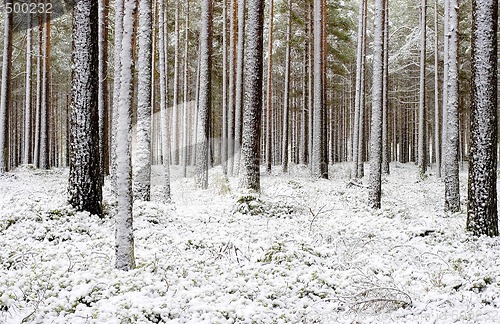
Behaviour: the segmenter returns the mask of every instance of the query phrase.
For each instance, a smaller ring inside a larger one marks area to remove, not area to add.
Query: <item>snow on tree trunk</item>
[[[197,186],[202,189],[208,189],[208,183],[209,133],[211,109],[211,80],[212,58],[212,4],[211,0],[202,0],[201,7],[200,55],[200,85],[198,117],[198,123],[197,152],[196,156],[197,160],[196,167],[197,165],[196,180]]]
[[[324,71],[322,67],[323,53],[323,22],[323,7],[322,0],[314,0],[314,64],[314,90],[313,127],[311,163],[311,172],[314,177],[323,178],[329,177],[326,171],[327,165],[324,152],[326,138],[324,133],[325,115],[323,111],[324,109],[324,89],[323,84],[324,80],[323,75]]]
[[[307,79],[309,67],[308,66],[307,47],[307,43],[304,47],[303,66],[302,100],[301,117],[300,143],[299,152],[299,163],[303,165],[307,163],[307,128],[307,102],[308,104],[307,89],[308,81]],[[306,26],[306,30],[305,34],[307,35],[307,23]]]
[[[235,107],[235,124],[234,155],[234,164],[233,175],[238,175],[239,171],[241,155],[242,129],[243,94],[244,63],[245,47],[245,12],[246,0],[240,0],[238,4],[238,34],[236,68],[236,84]]]
[[[239,186],[243,189],[258,192],[260,191],[260,137],[262,102],[263,64],[263,28],[264,6],[264,0],[248,0],[248,6],[247,50],[246,64],[245,97],[243,119],[242,165],[241,169]]]
[[[273,79],[272,77],[273,73],[273,46],[274,4],[274,0],[270,0],[269,14],[268,39],[268,60],[267,64],[268,68],[267,72],[266,99],[266,107],[267,111],[266,118],[266,170],[267,174],[271,174],[272,164],[272,120],[273,114],[272,110],[273,94],[273,87],[272,83]]]
[[[372,208],[380,208],[381,204],[381,175],[382,141],[382,107],[383,85],[383,36],[384,14],[384,0],[375,0],[374,32],[373,49],[373,70],[372,93],[372,107],[371,130],[370,172],[369,181],[369,206]]]
[[[223,38],[223,42],[222,49],[223,59],[222,66],[223,64],[222,81],[222,127],[221,160],[224,175],[228,176],[227,175],[227,158],[228,160],[227,151],[227,136],[228,100],[228,92],[227,85],[228,87],[227,49],[227,5],[226,0],[222,0],[223,14]]]
[[[120,59],[123,30],[123,14],[124,0],[115,0],[115,11],[114,34],[114,63],[113,98],[112,121],[111,156],[111,186],[113,193],[115,193],[116,185],[116,140],[117,124],[119,109],[118,110],[119,103],[120,89],[121,57]]]
[[[134,17],[136,6],[135,0],[125,0],[124,5],[123,32],[120,61],[121,61],[119,108],[117,124],[116,161],[117,167],[116,178],[117,186],[116,190],[117,194],[117,206],[115,232],[115,267],[120,270],[129,270],[135,268],[132,206],[133,202],[132,192],[131,163],[131,131],[132,95],[133,61],[132,52],[134,28]]]
[[[426,93],[425,84],[426,80],[425,76],[426,58],[426,23],[427,19],[426,14],[427,4],[426,0],[422,0],[421,7],[421,22],[420,29],[421,27],[420,44],[420,72],[419,109],[418,132],[418,159],[419,173],[420,177],[424,176],[427,168],[426,145],[427,141],[426,130]]]
[[[0,98],[0,148],[1,152],[0,161],[0,172],[8,171],[9,145],[9,126],[8,118],[10,105],[11,93],[10,87],[11,85],[12,47],[12,36],[13,10],[9,13],[5,13],[4,28],[4,44],[3,53]],[[6,4],[12,4],[13,0],[6,0]]]
[[[438,12],[437,8],[438,4],[438,0],[435,0],[434,13],[434,24],[435,30],[434,49],[434,84],[435,92],[434,101],[435,99],[434,108],[434,115],[435,120],[434,129],[434,141],[436,165],[436,173],[437,177],[441,178],[441,153],[440,126],[440,114],[439,91],[439,62],[438,39],[439,35],[438,30]]]
[[[236,0],[230,0],[230,33],[229,56],[229,83],[228,106],[228,151],[227,171],[229,176],[233,176],[234,156],[234,137],[235,131],[234,127],[235,113],[235,85],[236,87],[235,77],[236,55],[235,56],[236,48],[236,10],[237,12]]]
[[[40,119],[41,97],[41,90],[42,82],[41,84],[42,66],[42,43],[43,25],[41,19],[41,15],[38,18],[39,29],[38,27],[38,40],[37,55],[36,90],[36,97],[35,120],[34,149],[33,162],[36,167],[39,167],[39,163],[40,135]]]
[[[108,107],[108,83],[107,78],[108,70],[108,66],[107,62],[108,58],[108,39],[107,35],[108,31],[107,23],[108,17],[108,0],[98,0],[98,10],[99,18],[98,26],[99,60],[99,73],[98,102],[99,126],[99,144],[101,176],[101,184],[103,184],[105,175],[109,173],[109,156],[108,133],[109,128]]]
[[[73,12],[73,20],[72,83],[70,145],[70,166],[68,191],[69,197],[69,202],[75,209],[101,215],[102,191],[100,183],[100,164],[98,134],[98,45],[96,41],[98,24],[97,0],[91,1],[76,1]]]
[[[383,33],[384,31],[383,50],[384,55],[383,62],[383,93],[382,106],[383,110],[382,121],[382,174],[389,174],[390,170],[389,167],[389,163],[390,159],[389,154],[388,121],[389,97],[388,83],[389,81],[388,68],[389,50],[388,46],[389,30],[389,11],[388,0],[384,0],[384,24]]]
[[[442,112],[442,137],[441,141],[442,149],[441,148],[442,156],[442,173],[446,174],[446,157],[447,131],[446,132],[447,124],[447,114],[448,90],[449,66],[449,0],[444,0],[443,30],[443,44],[443,67],[442,104],[443,105]]]
[[[287,27],[286,36],[285,77],[283,105],[283,123],[282,146],[282,169],[283,173],[288,173],[289,154],[288,150],[289,142],[289,124],[290,100],[289,96],[290,90],[290,71],[291,31],[291,23],[292,7],[291,0],[288,0],[288,8]]]
[[[164,2],[160,0],[158,7],[158,13],[159,17],[158,21],[159,31],[159,67],[160,89],[160,95],[161,127],[160,125],[162,142],[162,163],[164,175],[163,186],[164,184],[163,199],[167,202],[171,201],[170,178],[170,145],[169,130],[168,95],[167,87],[168,85],[166,78],[167,53],[166,49],[167,39],[167,25],[165,22],[165,13]]]
[[[471,144],[469,158],[468,213],[467,222],[467,229],[475,235],[484,235],[495,236],[499,235],[498,228],[497,201],[497,156],[496,152],[497,144],[497,58],[498,0],[474,0],[473,5],[472,53],[472,106],[470,118],[471,122]]]
[[[460,209],[459,175],[459,167],[458,163],[459,151],[459,141],[458,94],[458,0],[450,0],[449,7],[449,20],[448,69],[447,92],[447,100],[446,104],[447,112],[446,120],[445,165],[445,211],[458,212]]]
[[[179,111],[178,113],[179,97],[179,53],[180,35],[179,22],[180,0],[175,1],[175,13],[174,32],[175,36],[174,47],[174,70],[173,99],[172,126],[171,138],[172,146],[172,164],[177,165],[179,164],[179,149],[178,136],[179,138],[178,129],[178,119]]]
[[[185,27],[184,50],[184,77],[183,84],[184,82],[183,93],[184,97],[183,110],[183,120],[182,143],[182,153],[181,162],[182,176],[186,177],[187,172],[188,146],[188,86],[189,82],[188,78],[189,46],[189,0],[185,0],[185,5],[186,10],[185,17]]]
[[[363,92],[362,77],[363,61],[364,25],[364,16],[365,0],[360,0],[359,3],[358,29],[357,48],[356,71],[355,105],[354,121],[353,126],[353,141],[352,139],[353,147],[353,176],[356,178],[360,177],[358,173],[359,153],[360,153],[358,149],[360,138],[360,125],[362,122],[361,118],[360,120],[362,107],[361,107]]]
[[[50,110],[50,86],[49,81],[50,71],[50,13],[46,12],[44,15],[44,25],[42,39],[42,56],[41,97],[40,120],[40,168],[47,169],[50,167],[49,154],[49,124],[50,120],[49,116]]]
[[[24,141],[23,164],[27,164],[30,163],[31,157],[30,158],[31,144],[31,84],[32,62],[31,55],[32,46],[31,19],[31,15],[27,15],[26,43],[26,66],[25,89],[25,118]]]
[[[138,66],[138,77],[136,139],[136,148],[133,169],[133,187],[134,199],[138,199],[146,201],[150,201],[150,191],[151,183],[150,179],[151,173],[151,149],[150,145],[151,119],[151,110],[152,100],[151,96],[152,42],[151,0],[139,0],[139,18],[138,35],[139,39]]]

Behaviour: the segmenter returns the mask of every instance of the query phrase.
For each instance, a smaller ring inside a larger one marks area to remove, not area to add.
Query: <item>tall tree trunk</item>
[[[158,10],[159,44],[158,48],[159,52],[160,102],[161,119],[160,123],[162,146],[162,163],[164,176],[163,183],[164,188],[163,195],[163,199],[168,203],[171,199],[170,176],[170,149],[169,126],[168,99],[168,84],[166,79],[167,51],[168,40],[166,38],[168,34],[167,31],[167,23],[166,25],[164,2],[163,0],[159,0]]]
[[[237,8],[236,3],[237,0],[230,0],[230,26],[229,59],[229,86],[228,109],[228,163],[227,161],[228,169],[228,175],[233,177],[234,161],[234,145],[235,123],[235,92],[236,82],[235,78],[236,54],[236,22],[237,16],[236,12]]]
[[[98,100],[99,128],[99,144],[101,176],[101,186],[103,183],[105,175],[109,174],[109,147],[108,134],[109,126],[108,83],[107,78],[108,70],[108,66],[107,62],[108,58],[108,29],[107,25],[108,15],[108,0],[99,0],[98,3],[99,8],[98,10],[99,18],[98,26],[99,60],[99,73]]]
[[[179,58],[180,34],[179,21],[180,1],[175,1],[175,26],[174,34],[175,32],[174,53],[174,63],[173,98],[172,127],[172,133],[171,131],[172,141],[172,157],[172,164],[177,165],[179,164],[179,136],[178,132],[179,116],[179,107],[178,109],[179,101],[179,64],[180,66]]]
[[[243,121],[242,164],[240,179],[240,188],[251,191],[260,192],[260,139],[262,100],[263,68],[263,30],[264,8],[264,0],[248,0],[248,14],[247,49],[248,53],[246,63],[245,102]]]
[[[25,115],[24,138],[23,164],[28,164],[31,160],[31,118],[31,85],[32,63],[31,54],[32,48],[32,41],[31,25],[32,21],[31,15],[27,15],[26,44],[26,66],[25,89]]]
[[[371,135],[370,169],[369,190],[369,204],[371,208],[380,208],[381,204],[381,179],[382,137],[382,116],[383,76],[383,37],[384,15],[384,0],[375,0],[374,33],[373,60],[372,104]]]
[[[188,65],[189,27],[189,0],[186,0],[185,3],[186,8],[185,21],[185,28],[184,51],[184,87],[183,91],[184,93],[183,116],[183,126],[182,137],[183,141],[182,146],[182,158],[181,162],[182,176],[186,177],[187,170],[188,148],[188,89]]]
[[[222,50],[223,58],[222,93],[222,132],[221,155],[221,162],[223,170],[223,174],[227,176],[228,142],[228,123],[227,125],[228,119],[228,86],[227,47],[227,0],[222,0],[223,12],[223,41]]]
[[[323,11],[324,9],[322,0],[315,0],[314,3],[314,93],[313,126],[313,137],[311,160],[312,166],[311,172],[314,177],[328,178],[327,170],[326,157],[324,153],[325,137],[324,129],[323,129],[325,121],[324,107],[324,89],[323,85],[324,81],[323,56]]]
[[[134,19],[136,7],[136,0],[125,0],[124,5],[123,28],[123,33],[121,51],[121,74],[119,104],[118,103],[119,110],[117,124],[116,160],[117,166],[117,206],[115,236],[115,267],[120,270],[129,270],[135,268],[133,224],[132,204],[133,206],[131,168],[131,122],[133,87],[132,77],[133,69]]]
[[[290,71],[291,33],[291,26],[292,4],[291,0],[288,0],[288,15],[287,20],[286,43],[285,72],[284,97],[283,104],[283,126],[282,149],[282,169],[283,173],[288,173],[289,153],[288,147],[289,145],[289,128],[290,100]]]
[[[272,164],[272,135],[271,131],[272,127],[272,120],[273,84],[272,86],[273,78],[273,47],[274,5],[274,0],[270,0],[269,14],[268,39],[268,67],[266,99],[266,107],[267,111],[266,118],[266,170],[267,174],[271,174]]]
[[[150,201],[151,179],[151,139],[150,135],[151,131],[152,80],[151,76],[152,64],[152,25],[151,0],[139,0],[139,28],[138,35],[139,39],[138,66],[137,114],[136,131],[136,146],[133,169],[133,189],[134,199],[139,199],[145,201]]]
[[[419,174],[421,178],[424,176],[427,168],[427,158],[426,154],[427,150],[426,119],[426,93],[425,84],[426,80],[425,76],[426,60],[426,40],[427,2],[426,0],[422,0],[421,7],[421,17],[420,62],[420,71],[419,110],[418,133],[418,156]]]
[[[211,0],[202,0],[201,7],[201,20],[200,43],[200,98],[198,116],[197,164],[196,181],[198,188],[204,189],[208,189],[209,139],[211,108],[211,80],[212,58],[212,13],[213,8]]]
[[[100,177],[100,167],[98,129],[98,45],[96,41],[98,30],[98,15],[97,0],[90,1],[76,1],[73,11],[72,83],[70,149],[70,164],[68,194],[70,203],[76,210],[87,211],[92,214],[102,215],[102,189],[99,181]]]
[[[237,55],[236,78],[235,116],[235,137],[234,141],[235,145],[234,154],[234,167],[233,171],[234,175],[238,175],[240,163],[241,155],[242,129],[243,92],[244,65],[245,41],[245,14],[246,0],[239,0],[238,11],[238,32]]]
[[[389,147],[390,146],[389,139],[388,113],[389,107],[389,70],[388,66],[389,54],[389,43],[388,45],[389,37],[389,9],[388,0],[384,0],[384,29],[383,51],[384,55],[383,60],[383,90],[382,107],[383,111],[382,120],[382,173],[387,175],[390,171],[389,164],[390,160],[390,156]]]
[[[441,151],[440,124],[439,83],[439,62],[438,39],[439,35],[438,30],[438,0],[435,0],[434,7],[434,25],[435,29],[434,52],[434,87],[435,91],[434,98],[434,122],[435,120],[434,129],[434,142],[436,166],[436,173],[437,177],[441,178]]]
[[[37,68],[36,76],[37,74],[36,83],[36,99],[35,116],[35,120],[34,149],[33,162],[36,167],[40,166],[39,160],[40,154],[40,117],[42,84],[41,80],[42,72],[42,56],[43,48],[42,50],[43,41],[42,43],[43,29],[43,24],[42,17],[41,14],[38,18],[38,26],[39,24],[38,33],[37,60]]]
[[[302,107],[300,108],[301,114],[301,125],[300,138],[299,159],[299,163],[305,165],[307,162],[307,144],[308,135],[307,137],[308,127],[308,117],[307,110],[308,98],[307,94],[308,82],[308,72],[309,68],[308,63],[308,46],[307,41],[304,47],[303,68],[302,99]],[[309,34],[307,33],[308,25],[306,22],[306,30],[305,35]]]
[[[41,78],[42,86],[41,100],[40,119],[40,168],[47,169],[50,167],[49,154],[49,129],[50,115],[49,117],[50,109],[50,14],[47,10],[44,14],[43,42],[42,49],[42,74]],[[47,4],[48,0],[45,0]]]
[[[442,103],[443,107],[442,112],[442,138],[441,142],[442,148],[442,173],[444,173],[446,178],[446,160],[447,126],[447,114],[448,90],[449,68],[449,4],[450,0],[444,0],[443,32],[444,36],[443,41],[443,68]]]
[[[460,209],[459,174],[458,158],[459,140],[458,98],[458,0],[449,0],[449,42],[448,65],[447,100],[446,104],[447,112],[446,122],[445,163],[445,210],[457,213]]]
[[[473,0],[472,56],[472,97],[470,146],[468,201],[467,229],[477,236],[482,235],[495,236],[499,235],[498,226],[497,201],[497,156],[496,152],[497,144],[497,105],[498,95],[497,62],[498,0]]]
[[[2,66],[2,75],[0,95],[0,148],[1,152],[0,161],[0,172],[8,171],[9,167],[9,117],[8,119],[11,102],[11,81],[12,59],[12,45],[13,11],[4,13],[5,18],[4,23],[4,42]],[[6,0],[6,4],[12,4],[13,0]]]

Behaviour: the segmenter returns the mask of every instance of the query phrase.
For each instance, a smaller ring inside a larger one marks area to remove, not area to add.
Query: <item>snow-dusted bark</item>
[[[151,173],[151,148],[150,144],[151,140],[150,136],[151,128],[151,112],[152,100],[151,96],[152,42],[152,27],[151,0],[139,0],[139,4],[138,17],[139,21],[138,32],[139,43],[138,62],[137,118],[136,129],[136,148],[133,169],[133,189],[134,199],[138,199],[146,201],[150,201]]]
[[[327,169],[326,157],[324,153],[326,139],[324,129],[325,119],[325,115],[324,111],[325,107],[324,102],[324,85],[323,53],[323,9],[324,11],[322,0],[314,0],[314,64],[314,81],[313,128],[311,162],[311,172],[314,177],[328,178]]]
[[[421,5],[421,15],[420,20],[421,24],[420,26],[421,30],[420,41],[420,61],[419,106],[418,135],[418,159],[419,173],[420,177],[423,177],[427,168],[427,158],[426,154],[427,150],[426,119],[426,91],[425,84],[426,80],[425,76],[426,60],[426,40],[427,14],[426,16],[427,8],[427,0],[422,0]]]
[[[112,190],[115,194],[116,182],[116,144],[117,140],[116,135],[117,129],[118,111],[120,91],[120,82],[121,60],[120,56],[121,52],[123,29],[123,14],[124,0],[115,0],[115,8],[114,13],[115,17],[114,28],[114,64],[113,97],[112,118],[111,159],[111,168],[110,172],[111,174]]]
[[[223,64],[222,81],[223,82],[222,89],[222,130],[221,157],[221,161],[223,172],[227,177],[227,126],[228,104],[228,90],[227,88],[228,84],[227,51],[227,5],[226,0],[222,0],[223,20],[223,42],[222,49],[223,59],[222,66]]]
[[[108,39],[107,35],[108,31],[107,27],[108,11],[108,0],[98,0],[98,10],[99,20],[98,25],[99,59],[98,103],[99,125],[99,144],[101,176],[101,184],[104,180],[104,176],[109,172],[109,152],[108,131],[109,127],[108,108],[108,83],[107,78],[108,62]]]
[[[49,126],[50,120],[49,116],[50,112],[50,41],[50,13],[44,13],[44,25],[42,37],[42,64],[41,87],[40,125],[40,154],[39,158],[40,168],[47,169],[50,167],[49,154]]]
[[[369,192],[369,206],[372,208],[380,208],[381,204],[381,180],[382,136],[382,112],[383,80],[383,36],[384,14],[384,0],[375,0],[374,25],[373,56],[373,71],[372,94],[371,138],[370,163]]]
[[[34,145],[33,164],[37,167],[39,167],[39,159],[40,137],[40,118],[41,96],[41,90],[42,84],[41,80],[42,70],[42,43],[43,25],[40,17],[39,16],[38,25],[39,23],[38,34],[37,58],[36,77],[36,93],[35,122]]]
[[[101,215],[102,190],[100,183],[100,165],[98,135],[98,52],[97,36],[98,22],[97,0],[90,1],[76,1],[73,11],[73,19],[72,84],[70,142],[70,161],[69,184],[68,188],[69,202],[75,209],[89,212],[93,214]]]
[[[449,0],[449,15],[448,66],[448,78],[446,86],[447,87],[446,116],[446,137],[444,150],[445,160],[445,210],[455,212],[460,211],[459,174],[459,167],[458,163],[459,151],[459,141],[458,96],[458,4],[458,0]]]
[[[308,101],[307,92],[308,81],[307,77],[309,68],[308,63],[308,54],[307,43],[304,47],[303,66],[302,100],[301,117],[300,133],[299,148],[299,163],[303,165],[307,164],[307,133],[308,129],[307,127],[308,123],[307,118],[307,105]],[[306,23],[306,30],[305,34],[307,35],[308,26]]]
[[[23,164],[27,164],[30,163],[31,158],[30,154],[31,150],[31,83],[32,65],[31,52],[32,48],[32,44],[31,15],[27,15],[26,43],[26,63],[25,90],[25,112],[24,139]]]
[[[309,167],[312,171],[312,165],[311,161],[312,157],[313,130],[314,101],[313,88],[313,80],[314,82],[313,73],[313,55],[314,57],[313,48],[314,44],[313,33],[314,32],[313,28],[314,24],[313,17],[313,2],[310,2],[308,9],[308,24],[309,28],[308,33],[308,63],[307,63],[309,70],[307,78],[308,80],[308,117],[309,115],[308,123],[308,161]]]
[[[442,165],[441,172],[446,174],[446,159],[445,154],[446,150],[447,122],[447,103],[448,91],[449,59],[449,0],[444,0],[443,30],[443,66],[442,105],[442,131],[441,138]]]
[[[364,21],[365,13],[365,0],[360,0],[359,3],[358,29],[357,46],[356,76],[355,99],[355,108],[353,128],[353,137],[352,141],[353,145],[353,150],[352,154],[353,158],[353,176],[357,178],[361,177],[358,173],[358,167],[360,159],[360,150],[358,149],[360,140],[360,129],[362,122],[361,115],[364,92],[363,84],[364,56],[363,50],[364,48],[364,37],[365,30],[364,26],[365,20]]]
[[[266,171],[269,175],[271,173],[272,163],[272,110],[273,88],[272,84],[273,78],[272,79],[273,71],[273,47],[274,5],[274,0],[270,0],[269,14],[268,35],[268,60],[267,64],[268,68],[267,72],[266,99],[266,146]]]
[[[124,5],[123,28],[122,42],[120,59],[121,63],[120,84],[120,91],[118,107],[116,158],[117,208],[115,226],[115,268],[126,271],[135,268],[134,247],[133,224],[132,204],[133,206],[131,167],[131,131],[132,95],[133,63],[132,52],[134,28],[133,24],[136,7],[135,0],[125,0]]]
[[[237,46],[236,69],[236,83],[235,106],[235,125],[234,154],[234,164],[233,175],[237,176],[239,172],[240,161],[241,157],[242,127],[243,97],[244,67],[245,43],[245,14],[246,0],[239,0],[238,5],[238,39]]]
[[[389,34],[389,11],[388,0],[384,0],[384,26],[383,30],[384,34],[383,47],[383,51],[384,55],[383,60],[383,90],[382,107],[383,111],[382,120],[382,174],[389,174],[390,170],[389,165],[390,159],[388,131],[388,120],[389,98],[388,82],[389,82],[388,68],[389,50],[388,46]]]
[[[166,76],[167,54],[166,47],[167,41],[167,25],[165,19],[165,13],[164,2],[160,0],[158,3],[158,8],[159,42],[158,46],[159,56],[159,77],[160,95],[161,125],[162,151],[162,163],[164,175],[163,183],[164,187],[163,197],[166,202],[169,202],[171,198],[170,183],[170,145],[169,130],[168,93]]]
[[[234,135],[235,131],[234,127],[235,111],[235,88],[236,84],[235,80],[236,52],[236,16],[237,6],[236,4],[237,0],[230,0],[230,33],[229,56],[229,67],[228,107],[228,120],[227,124],[228,130],[227,136],[228,140],[228,149],[227,172],[229,176],[233,176],[234,156]]]
[[[8,118],[10,105],[11,93],[10,89],[11,83],[12,57],[12,37],[13,11],[9,13],[4,13],[5,18],[4,21],[4,32],[3,53],[2,68],[0,98],[0,172],[8,171],[9,143],[9,126]],[[13,4],[13,0],[6,0],[6,4]]]
[[[438,30],[438,0],[435,0],[434,7],[434,25],[435,29],[434,46],[434,86],[435,90],[434,103],[434,147],[435,151],[434,154],[436,162],[436,173],[437,177],[441,178],[441,149],[440,126],[441,125],[440,118],[439,88],[439,62],[438,39],[439,35]]]
[[[497,157],[496,153],[497,143],[497,102],[498,98],[497,79],[497,52],[498,0],[474,0],[473,5],[472,53],[472,106],[470,118],[471,122],[471,143],[469,159],[468,215],[467,220],[467,229],[476,235],[498,236],[497,193]]]
[[[283,118],[282,149],[282,169],[283,173],[288,173],[289,154],[288,150],[289,142],[289,110],[290,100],[289,96],[290,90],[290,71],[291,31],[291,21],[292,9],[291,0],[288,0],[288,11],[287,24],[286,39],[286,43],[285,70],[285,77],[283,105]]]
[[[177,165],[179,164],[179,136],[178,132],[179,116],[179,111],[178,107],[179,103],[179,64],[180,66],[179,57],[180,33],[179,20],[180,0],[175,1],[175,10],[174,33],[175,37],[174,44],[174,69],[173,92],[173,102],[172,121],[171,125],[172,127],[171,138],[172,152],[171,156],[172,160],[172,164]]]
[[[211,80],[212,58],[212,11],[213,9],[211,0],[202,0],[201,6],[200,45],[200,85],[198,117],[197,158],[197,163],[196,182],[198,187],[204,189],[208,189],[209,139],[211,104]]]
[[[245,73],[246,77],[244,86],[245,96],[243,119],[243,123],[242,162],[240,176],[240,188],[247,190],[260,192],[260,137],[262,102],[263,64],[263,29],[264,7],[264,0],[247,0],[248,10],[247,47],[246,68]]]
[[[184,97],[183,108],[183,120],[182,143],[182,153],[181,162],[182,176],[186,177],[187,172],[188,146],[188,83],[188,79],[189,45],[189,0],[185,0],[185,7],[186,11],[185,16],[185,21],[184,54],[184,68],[183,93]]]

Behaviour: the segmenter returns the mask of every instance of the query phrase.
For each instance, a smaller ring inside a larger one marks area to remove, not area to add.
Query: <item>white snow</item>
[[[238,178],[225,182],[220,166],[209,171],[210,190],[196,190],[193,177],[182,179],[179,166],[172,169],[172,205],[161,203],[161,166],[153,167],[152,202],[137,202],[134,207],[136,270],[125,272],[114,269],[114,221],[109,213],[103,219],[73,210],[66,204],[67,170],[38,171],[26,166],[0,176],[0,317],[0,323],[48,323],[260,323],[497,323],[500,303],[500,238],[474,238],[465,232],[465,204],[460,213],[448,214],[443,213],[443,182],[432,175],[421,181],[415,166],[392,163],[390,175],[383,178],[382,210],[373,211],[367,207],[367,188],[348,185],[349,164],[330,165],[330,180],[312,180],[307,167],[291,165],[290,175],[275,174],[261,177],[262,196],[240,196],[236,191]],[[112,198],[107,178],[104,194],[104,209],[110,213]],[[461,172],[461,202],[465,201],[466,170]],[[188,176],[195,170],[188,168]]]

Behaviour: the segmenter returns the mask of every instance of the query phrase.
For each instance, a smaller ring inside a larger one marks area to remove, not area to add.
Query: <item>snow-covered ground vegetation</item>
[[[160,204],[161,188],[155,181],[161,168],[154,169],[152,202],[135,202],[134,210],[136,269],[126,272],[114,269],[114,232],[113,207],[108,182],[105,188],[105,218],[74,211],[67,203],[67,170],[39,171],[26,166],[0,176],[0,323],[334,323],[498,323],[500,302],[500,238],[474,237],[465,232],[465,212],[447,215],[443,211],[443,182],[431,174],[422,181],[414,165],[391,164],[391,175],[383,178],[382,210],[368,209],[366,184],[348,181],[348,165],[331,166],[330,180],[312,180],[306,167],[292,166],[290,175],[275,174],[263,177],[261,196],[238,194],[237,179],[225,180],[220,168],[210,169],[208,190],[197,190],[193,178],[180,179],[180,169],[173,169],[172,188],[172,204]],[[466,172],[461,173],[461,182],[465,184]],[[463,184],[460,192],[467,193]]]

